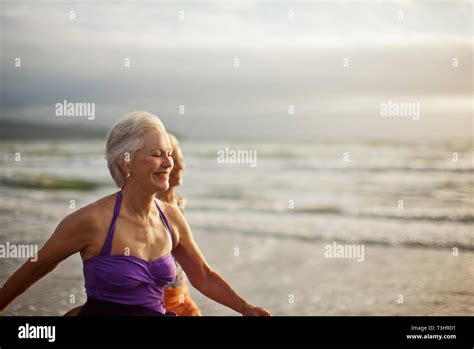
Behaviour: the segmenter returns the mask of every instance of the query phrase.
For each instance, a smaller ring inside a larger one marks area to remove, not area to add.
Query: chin
[[[158,182],[153,183],[153,187],[159,192],[162,192],[168,190],[170,186],[168,181],[161,183],[156,183]]]

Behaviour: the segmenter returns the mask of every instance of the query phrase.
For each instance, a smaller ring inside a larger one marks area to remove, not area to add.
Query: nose
[[[163,167],[168,168],[173,167],[174,163],[172,157],[167,154],[166,154],[164,158],[164,160],[162,164]]]

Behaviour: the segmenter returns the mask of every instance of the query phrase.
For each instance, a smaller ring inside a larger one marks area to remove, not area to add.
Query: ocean
[[[182,141],[182,147],[186,164],[184,185],[176,190],[187,199],[186,217],[196,237],[202,234],[219,238],[231,237],[241,239],[267,238],[281,241],[283,247],[298,242],[308,245],[321,243],[362,244],[369,246],[447,250],[474,251],[474,181],[473,148],[470,140],[448,140],[444,141],[345,142],[279,143],[200,142]],[[109,174],[104,157],[104,140],[62,141],[1,142],[0,211],[0,241],[21,244],[43,244],[63,217],[77,209],[117,190]],[[17,260],[0,259],[3,281],[19,265]],[[81,270],[75,266],[75,272],[62,274],[75,280],[75,290],[81,287]],[[219,153],[240,150],[242,156],[218,162]],[[255,156],[251,163],[243,151],[252,151]],[[45,306],[43,312],[51,314],[58,313]],[[28,307],[18,313],[29,314]]]

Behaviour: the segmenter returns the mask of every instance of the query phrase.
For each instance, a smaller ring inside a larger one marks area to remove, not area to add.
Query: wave
[[[330,206],[326,207],[322,207],[295,209],[294,213],[319,214],[329,214],[353,217],[384,219],[396,220],[417,221],[444,222],[449,222],[470,223],[474,223],[474,215],[448,215],[420,214],[402,215],[382,213],[360,212],[351,212],[338,207]]]
[[[33,176],[29,176],[19,175],[21,176],[7,177],[0,177],[0,184],[7,186],[20,188],[31,189],[56,190],[80,190],[82,191],[95,190],[104,183],[88,180],[80,178],[64,178],[46,175]]]
[[[452,168],[439,166],[437,167],[433,167],[397,166],[357,166],[352,167],[348,166],[347,167],[339,166],[329,166],[307,165],[294,165],[290,167],[293,170],[309,171],[328,172],[363,172],[374,173],[397,172],[411,172],[415,173],[417,172],[428,173],[432,172],[437,173],[474,173],[474,168],[470,167],[466,167]]]
[[[463,223],[474,223],[474,216],[470,215],[461,215],[457,216],[441,215],[437,216],[429,215],[418,215],[406,216],[383,214],[371,214],[365,213],[367,214],[361,214],[357,216],[370,218],[389,219],[401,220],[416,221],[421,221],[440,222]]]
[[[428,213],[413,214],[407,215],[393,214],[382,212],[360,212],[352,211],[336,206],[324,206],[288,209],[281,207],[268,208],[260,207],[253,207],[245,205],[232,205],[227,207],[223,204],[218,206],[214,203],[211,205],[203,205],[195,204],[192,208],[193,211],[205,211],[209,210],[218,211],[248,211],[256,213],[277,214],[298,214],[321,215],[333,215],[345,217],[358,218],[380,219],[387,220],[416,221],[433,222],[438,223],[442,222],[451,223],[474,223],[474,215],[466,214],[453,215]]]
[[[316,160],[316,155],[296,155],[284,157],[280,157],[278,153],[269,155],[258,153],[258,168],[267,169],[276,167],[280,170],[297,171],[336,172],[350,173],[355,172],[384,173],[397,172],[420,173],[474,173],[474,168],[470,161],[461,162],[456,165],[451,164],[444,160],[434,161],[428,161],[417,164],[402,163],[398,164],[389,163],[388,160],[384,163],[371,164],[363,163],[353,163],[349,162],[342,164],[329,158],[325,163],[324,158]],[[198,154],[186,154],[188,162],[195,164],[200,164],[205,170],[209,170],[211,164],[217,166],[216,155],[207,153],[200,153]]]
[[[247,230],[235,229],[230,229],[226,228],[224,233],[221,227],[205,227],[195,226],[194,230],[201,229],[207,233],[218,234],[235,234],[255,237],[270,238],[292,240],[296,240],[304,242],[317,243],[331,243],[335,242],[339,244],[358,244],[387,247],[402,247],[419,248],[442,249],[447,249],[452,250],[453,246],[461,250],[470,251],[474,251],[474,244],[470,244],[459,242],[437,242],[409,241],[411,240],[397,242],[366,239],[356,239],[352,240],[346,239],[330,239],[319,236],[310,236],[298,234],[293,234],[273,232],[265,232],[256,234],[253,232]]]

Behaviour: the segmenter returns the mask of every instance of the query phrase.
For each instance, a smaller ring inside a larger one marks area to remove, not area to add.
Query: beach
[[[472,315],[474,311],[474,253],[464,252],[454,258],[449,250],[431,250],[416,248],[406,248],[366,246],[366,260],[360,263],[354,260],[328,259],[324,257],[324,243],[306,243],[276,239],[253,241],[240,237],[229,238],[204,234],[198,240],[212,265],[215,265],[237,290],[242,290],[242,295],[250,301],[267,308],[275,315]],[[211,315],[232,315],[233,312],[196,294],[196,300],[202,307],[204,313]],[[234,246],[240,246],[240,257],[235,257],[232,252]],[[399,294],[403,294],[403,303],[398,302]]]
[[[240,295],[250,302],[266,308],[276,315],[470,315],[474,312],[473,182],[470,143],[416,143],[410,144],[384,143],[283,145],[275,144],[239,144],[182,142],[187,166],[184,185],[177,191],[187,199],[186,216],[198,244],[212,268],[221,274]],[[42,245],[64,217],[81,207],[115,191],[103,159],[103,140],[83,142],[2,142],[2,174],[0,184],[0,243]],[[76,253],[20,297],[5,311],[5,315],[60,315],[85,301],[81,258]],[[217,156],[226,146],[230,149],[256,149],[257,165],[218,163]],[[205,315],[239,315],[233,311],[208,299],[191,287],[191,293]],[[327,249],[336,246],[358,247],[364,258],[328,258]],[[0,280],[2,284],[26,259],[0,257]],[[451,149],[459,152],[459,162],[450,162]],[[349,148],[351,162],[344,163],[342,155]],[[23,161],[19,162],[13,160],[16,152],[21,152]]]
[[[366,260],[360,263],[353,260],[340,260],[324,258],[324,243],[307,243],[270,238],[250,238],[237,235],[214,234],[199,232],[196,236],[196,240],[211,266],[223,276],[239,294],[250,302],[266,308],[274,315],[304,316],[317,315],[472,315],[474,311],[474,253],[461,251],[459,257],[453,257],[449,250],[431,250],[416,248],[403,248],[374,246],[366,247]],[[82,304],[85,300],[80,257],[76,255],[64,263],[29,290],[7,309],[4,315],[61,315],[76,305],[70,302],[73,295],[77,304]],[[237,313],[207,298],[191,287],[191,294],[201,308],[205,316],[233,316]],[[6,268],[2,268],[1,281],[20,264],[13,263]],[[239,247],[239,256],[234,255],[234,247]],[[403,303],[398,302],[399,294],[403,294]]]

